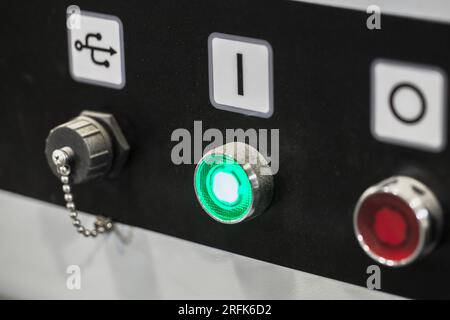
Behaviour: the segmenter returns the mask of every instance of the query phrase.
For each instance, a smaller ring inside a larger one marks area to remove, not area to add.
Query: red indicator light
[[[419,242],[419,229],[418,222],[413,211],[409,207],[402,199],[394,195],[385,193],[377,193],[366,198],[360,209],[357,222],[358,227],[360,234],[371,251],[382,258],[396,261],[400,261],[409,257],[415,252]]]
[[[408,264],[431,251],[435,245],[440,233],[442,222],[442,210],[438,201],[430,189],[418,181],[408,177],[395,177],[384,181],[366,190],[359,200],[354,213],[354,227],[358,241],[366,253],[379,263],[391,266],[400,266]]]
[[[387,207],[383,207],[378,211],[375,214],[374,230],[377,237],[380,241],[388,245],[394,246],[398,246],[402,244],[405,240],[407,236],[407,225],[401,213],[393,209]]]

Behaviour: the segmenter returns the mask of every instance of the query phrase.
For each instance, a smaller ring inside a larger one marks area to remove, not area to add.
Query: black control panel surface
[[[60,183],[48,167],[44,153],[45,141],[50,129],[73,118],[86,109],[114,114],[130,144],[130,157],[118,178],[97,180],[74,187],[78,207],[85,212],[110,216],[117,221],[303,271],[363,286],[368,278],[367,267],[375,263],[360,248],[353,231],[353,210],[361,194],[370,186],[394,175],[402,174],[414,177],[428,185],[439,196],[447,221],[450,213],[450,150],[448,146],[437,152],[377,140],[371,132],[371,65],[378,58],[439,68],[443,74],[450,74],[450,25],[383,15],[381,30],[369,30],[366,25],[367,13],[289,1],[207,0],[101,1],[75,1],[81,9],[120,17],[123,28],[123,45],[126,82],[113,87],[75,81],[71,75],[67,42],[66,9],[74,1],[2,2],[2,49],[0,53],[0,188],[63,206]],[[274,197],[268,209],[258,217],[240,224],[228,225],[218,223],[204,213],[196,198],[193,183],[195,164],[177,165],[172,162],[171,154],[176,142],[170,140],[174,130],[185,127],[194,137],[194,121],[202,121],[203,132],[210,128],[279,129],[279,171],[274,178]],[[208,37],[214,32],[264,40],[271,45],[273,62],[273,113],[268,119],[213,108],[210,100],[208,63]],[[381,267],[382,291],[415,298],[450,298],[450,258],[449,227],[447,222],[439,246],[427,257],[408,266],[396,269]]]

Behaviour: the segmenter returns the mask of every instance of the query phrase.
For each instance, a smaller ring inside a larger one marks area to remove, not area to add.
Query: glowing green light
[[[220,221],[231,222],[239,220],[249,212],[252,206],[253,197],[251,184],[245,171],[239,163],[230,156],[223,154],[210,154],[201,160],[197,168],[195,175],[195,189],[199,200],[206,212]]]

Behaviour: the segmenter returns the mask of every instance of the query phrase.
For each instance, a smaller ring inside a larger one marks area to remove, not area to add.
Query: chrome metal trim
[[[240,142],[232,142],[211,150],[204,155],[197,165],[194,172],[194,189],[198,201],[206,213],[212,218],[220,223],[229,224],[236,224],[253,218],[262,213],[269,206],[273,193],[273,175],[269,174],[262,174],[269,172],[270,168],[268,162],[262,154],[255,148],[247,144]],[[224,154],[228,155],[237,161],[242,167],[248,176],[252,189],[252,202],[250,210],[243,216],[236,220],[224,220],[212,215],[206,210],[201,202],[196,188],[195,179],[199,165],[209,154]]]
[[[395,176],[382,181],[366,190],[359,199],[353,213],[353,223],[355,235],[360,245],[367,255],[379,263],[391,267],[399,267],[407,265],[428,254],[433,250],[437,243],[442,231],[443,219],[443,213],[442,208],[437,198],[431,190],[422,183],[412,178],[404,176]],[[405,259],[398,261],[383,258],[372,251],[365,242],[358,228],[357,221],[361,207],[367,198],[378,193],[386,193],[394,195],[405,201],[415,214],[418,221],[419,229],[419,243],[412,255]]]

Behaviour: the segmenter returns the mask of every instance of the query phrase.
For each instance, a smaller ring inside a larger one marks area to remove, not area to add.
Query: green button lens
[[[195,176],[195,187],[198,198],[201,204],[208,214],[221,221],[227,222],[231,222],[239,220],[247,214],[251,208],[253,197],[251,184],[245,171],[242,167],[236,160],[229,156],[224,154],[210,154],[203,158],[198,165]]]

